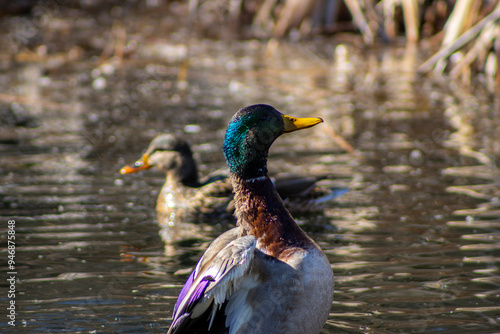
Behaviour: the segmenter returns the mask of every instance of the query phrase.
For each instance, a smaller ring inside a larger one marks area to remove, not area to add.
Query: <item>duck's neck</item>
[[[181,189],[186,187],[191,188],[195,188],[200,187],[200,184],[199,179],[197,173],[192,174],[183,176],[178,173],[168,173],[167,172],[165,185],[166,185],[171,188],[176,189]]]
[[[166,173],[166,184],[168,184],[172,187],[185,187],[196,188],[201,186],[199,179],[197,167],[196,163],[192,156],[183,156],[178,158],[178,163],[175,168],[170,168],[162,166],[163,171]]]
[[[266,248],[262,250],[269,255],[279,257],[283,251],[292,245],[297,246],[307,243],[309,239],[296,223],[286,208],[283,202],[277,193],[273,184],[267,175],[250,179],[244,179],[232,173],[231,180],[235,195],[235,215],[237,219],[237,224],[243,228],[247,233],[255,236]]]
[[[181,181],[182,185],[183,185],[187,187],[196,188],[201,186],[197,173],[187,178],[182,179]]]

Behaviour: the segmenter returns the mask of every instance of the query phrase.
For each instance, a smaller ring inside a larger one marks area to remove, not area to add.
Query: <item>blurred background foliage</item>
[[[477,73],[492,92],[500,79],[499,69],[500,55],[500,4],[498,0],[479,1],[475,0],[252,0],[196,0],[174,1],[161,0],[131,1],[111,1],[83,0],[76,2],[64,0],[22,0],[16,1],[0,0],[0,15],[43,15],[43,11],[59,6],[89,10],[101,10],[105,7],[121,6],[136,9],[153,9],[156,15],[175,16],[188,31],[190,36],[217,39],[249,39],[270,40],[270,48],[282,39],[297,41],[327,35],[341,36],[362,47],[378,47],[403,43],[426,52],[428,58],[419,68],[419,73],[449,73],[450,77],[459,80],[466,85],[472,82]]]
[[[224,18],[227,22],[223,29],[215,34],[246,38],[287,38],[298,40],[317,35],[330,35],[350,32],[361,35],[363,44],[367,46],[401,43],[402,39],[410,46],[416,46],[436,53],[418,68],[422,74],[433,70],[439,73],[447,70],[452,78],[459,78],[465,84],[470,83],[472,73],[483,73],[489,82],[500,80],[498,69],[500,50],[500,5],[498,1],[450,0],[317,0],[257,0],[253,1],[233,0],[190,0],[189,5],[189,16],[195,28],[204,31],[220,18],[214,17],[214,13],[224,13]]]

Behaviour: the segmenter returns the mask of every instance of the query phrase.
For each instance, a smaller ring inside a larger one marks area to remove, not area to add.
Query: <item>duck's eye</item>
[[[267,116],[263,115],[261,117],[260,115],[260,120],[263,121],[267,120],[269,118]]]

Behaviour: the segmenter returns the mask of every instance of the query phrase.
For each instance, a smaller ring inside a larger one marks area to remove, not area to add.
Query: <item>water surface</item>
[[[107,49],[120,35],[109,19],[86,16],[73,20],[70,12],[37,31],[38,44],[51,46],[45,55],[26,60],[15,60],[8,49],[2,56],[2,91],[14,100],[2,95],[1,109],[16,120],[0,146],[2,243],[7,244],[7,220],[16,221],[16,327],[8,327],[4,317],[1,332],[158,333],[168,330],[174,303],[188,274],[219,229],[175,245],[176,254],[166,254],[153,207],[164,177],[154,170],[124,177],[118,173],[120,167],[137,159],[157,132],[182,133],[194,146],[202,175],[225,166],[221,150],[226,123],[238,108],[255,103],[267,103],[292,116],[321,116],[326,122],[314,128],[280,137],[271,150],[269,166],[272,173],[330,173],[336,177],[324,185],[347,186],[352,190],[319,214],[296,217],[302,228],[322,246],[335,272],[335,295],[330,315],[322,333],[499,332],[500,304],[499,294],[500,228],[496,160],[498,156],[498,100],[481,92],[471,96],[452,84],[417,77],[412,69],[422,61],[416,52],[402,47],[368,52],[338,40],[324,39],[299,44],[200,40],[193,38],[188,51],[182,35],[159,36],[150,30],[160,19],[137,15],[135,23],[121,22],[126,32],[125,56]],[[63,44],[58,37],[66,30],[81,32]],[[335,134],[349,142],[356,152],[347,152]],[[75,58],[59,60],[56,53],[71,54]],[[73,26],[95,27],[84,33]],[[7,292],[1,294],[2,306],[7,304]],[[20,47],[16,55],[28,52]]]

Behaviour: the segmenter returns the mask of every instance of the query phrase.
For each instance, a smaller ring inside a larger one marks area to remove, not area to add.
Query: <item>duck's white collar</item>
[[[260,176],[260,177],[245,179],[245,181],[251,183],[259,181],[263,181],[268,177],[264,176]]]

